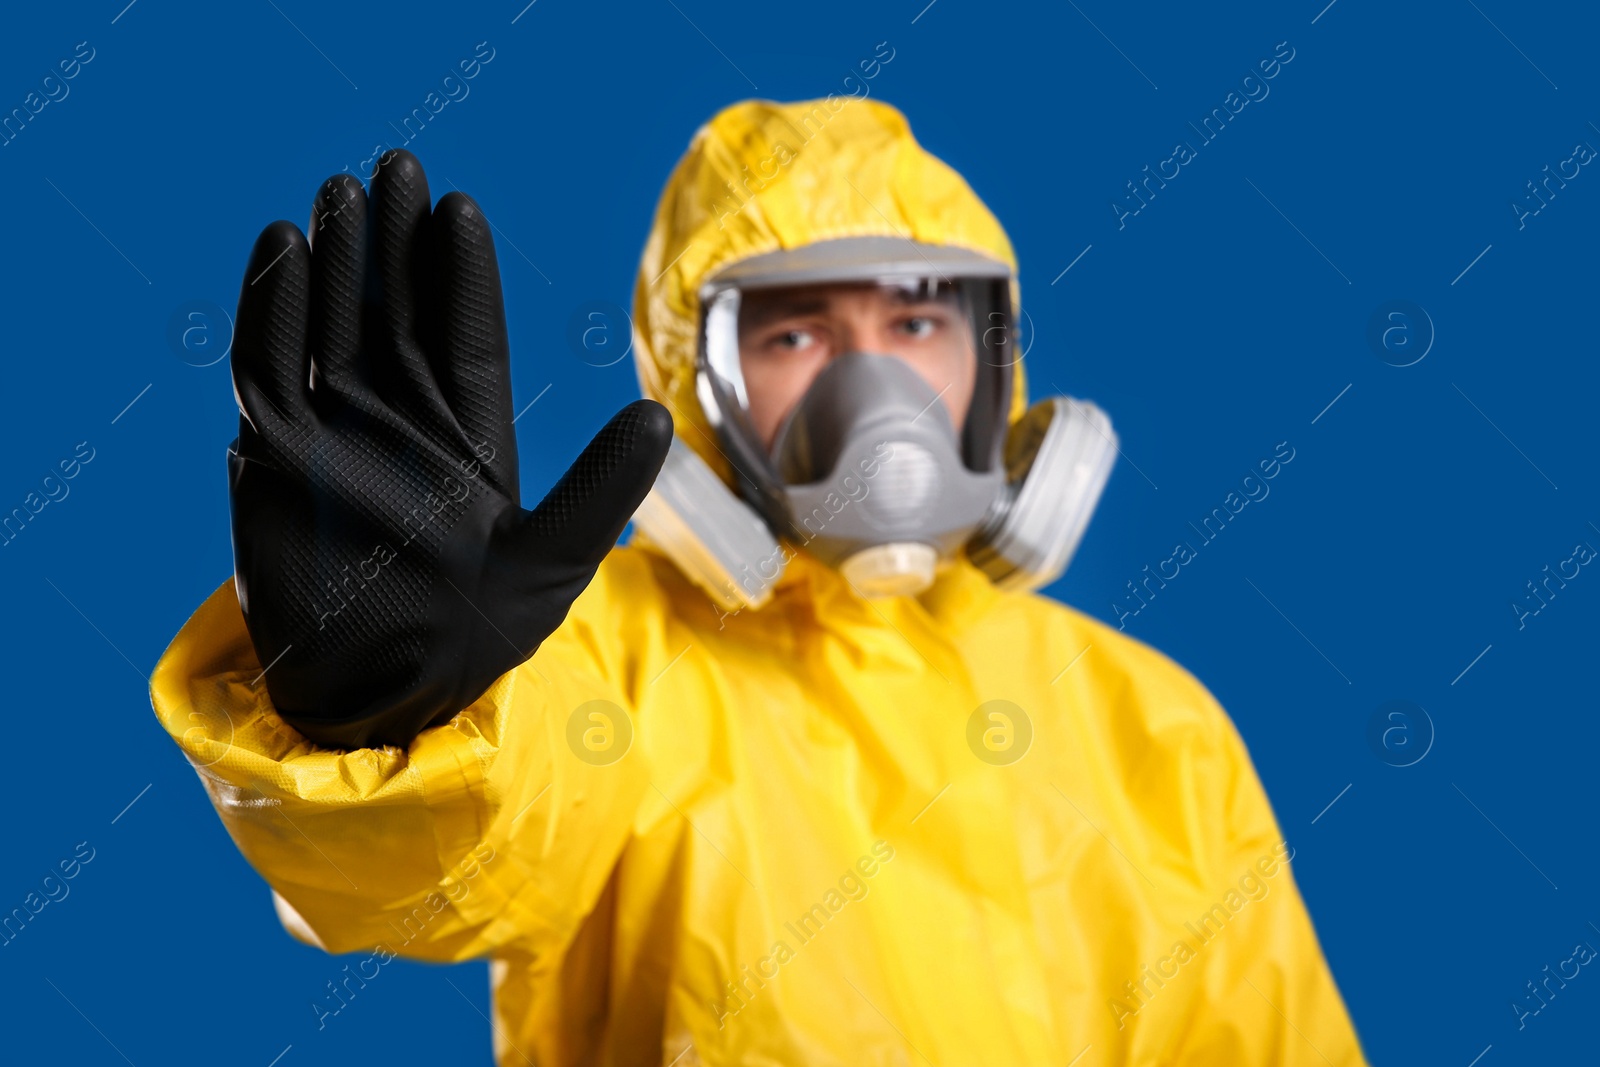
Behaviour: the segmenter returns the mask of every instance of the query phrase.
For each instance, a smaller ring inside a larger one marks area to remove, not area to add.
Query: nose
[[[888,351],[877,317],[870,314],[846,314],[841,317],[839,325],[840,349],[834,356],[854,352],[866,352],[883,354]]]

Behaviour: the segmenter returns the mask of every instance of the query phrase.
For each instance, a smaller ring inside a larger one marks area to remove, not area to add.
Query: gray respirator
[[[1117,455],[1116,437],[1105,415],[1092,404],[1057,396],[1035,403],[1015,426],[1007,426],[1015,361],[1021,358],[1011,314],[1009,267],[973,251],[894,238],[864,237],[833,240],[742,260],[714,274],[704,285],[696,391],[737,481],[737,494],[691,449],[677,438],[651,493],[635,515],[636,526],[727,611],[763,605],[795,550],[805,550],[836,569],[862,597],[914,595],[931,585],[940,567],[963,552],[1001,588],[1035,589],[1059,578],[1081,538]],[[751,425],[740,357],[740,309],[761,291],[839,285],[885,286],[901,299],[938,299],[953,309],[978,358],[971,400],[959,434],[943,398],[908,362],[891,354],[852,350],[833,355],[783,421],[768,451]]]

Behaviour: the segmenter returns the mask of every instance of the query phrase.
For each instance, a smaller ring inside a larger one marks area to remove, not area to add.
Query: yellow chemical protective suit
[[[649,544],[614,549],[559,631],[472,705],[402,749],[319,750],[272,709],[231,582],[220,587],[182,628],[152,676],[155,712],[192,761],[237,846],[272,887],[279,915],[293,935],[336,954],[362,950],[367,973],[391,959],[492,959],[496,1054],[500,1065],[1078,1065],[1355,1066],[1364,1058],[1287,864],[1284,842],[1240,737],[1206,689],[1158,652],[1044,597],[1001,592],[961,560],[922,595],[866,603],[834,571],[799,551],[764,609],[725,614]],[[719,462],[692,390],[697,285],[706,274],[737,258],[833,237],[886,233],[964,245],[1013,263],[1006,236],[963,180],[916,144],[901,114],[880,103],[835,98],[801,105],[738,104],[700,130],[665,191],[638,274],[636,355],[646,393],[669,404],[684,439]]]

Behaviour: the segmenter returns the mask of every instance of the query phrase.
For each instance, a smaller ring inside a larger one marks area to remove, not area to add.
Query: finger
[[[383,342],[375,351],[371,372],[377,385],[393,405],[410,413],[435,440],[455,445],[452,419],[432,377],[425,353],[425,342],[432,330],[430,243],[430,196],[426,177],[416,157],[403,149],[384,154],[372,179],[369,263],[369,284],[376,282],[376,304],[371,309]]]
[[[308,238],[311,251],[310,380],[313,393],[328,387],[348,397],[358,389],[367,210],[367,198],[358,178],[343,172],[325,180],[315,199]]]
[[[265,228],[256,241],[244,278],[236,316],[236,334],[232,364],[235,393],[243,418],[258,432],[266,434],[306,418],[308,365],[306,338],[309,298],[309,248],[298,228],[286,221],[277,221]]]
[[[488,222],[477,204],[465,193],[451,192],[441,199],[432,216],[439,310],[438,343],[429,351],[433,376],[474,454],[480,456],[490,481],[514,501],[518,500],[517,460],[512,415],[508,340],[497,260]]]
[[[669,449],[673,432],[671,416],[663,406],[651,400],[638,400],[619,411],[597,435],[536,508],[525,517],[525,533],[537,542],[536,550],[555,560],[597,566],[614,544],[655,481]]]

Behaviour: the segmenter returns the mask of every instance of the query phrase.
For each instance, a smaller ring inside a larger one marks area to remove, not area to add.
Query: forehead
[[[930,302],[955,304],[958,295],[953,287],[936,279],[908,279],[901,281],[835,283],[753,289],[741,294],[739,320],[741,326],[747,327],[789,316],[819,314],[876,306],[886,309]]]

